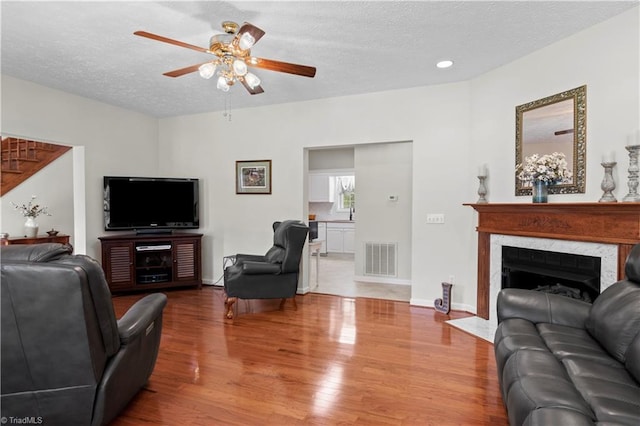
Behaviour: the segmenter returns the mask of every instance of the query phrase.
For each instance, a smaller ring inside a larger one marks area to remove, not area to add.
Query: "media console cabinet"
[[[202,234],[190,233],[172,233],[170,234],[132,234],[107,236],[99,237],[102,249],[102,264],[110,289],[113,293],[177,287],[196,286],[201,289],[202,283],[201,252]]]

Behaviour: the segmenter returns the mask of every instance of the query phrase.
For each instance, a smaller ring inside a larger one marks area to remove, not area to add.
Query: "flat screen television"
[[[106,231],[115,230],[134,230],[139,233],[152,232],[170,232],[174,230],[199,228],[199,180],[195,178],[135,177],[105,176],[103,180],[104,200],[104,226]]]

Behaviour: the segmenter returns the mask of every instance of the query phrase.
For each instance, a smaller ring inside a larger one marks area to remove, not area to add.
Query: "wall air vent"
[[[364,275],[376,276],[397,277],[397,243],[387,243],[365,242],[365,249]]]

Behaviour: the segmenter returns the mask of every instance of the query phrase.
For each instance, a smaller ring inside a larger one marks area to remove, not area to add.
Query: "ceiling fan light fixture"
[[[256,43],[255,39],[250,33],[246,32],[244,33],[243,33],[238,42],[238,47],[242,50],[247,50],[251,48]]]
[[[254,89],[260,85],[261,81],[255,74],[248,72],[244,77],[245,81],[250,88]]]
[[[198,69],[201,77],[206,79],[210,79],[215,73],[216,67],[213,63],[209,62],[209,63],[202,64]]]
[[[162,74],[169,77],[178,77],[198,71],[201,77],[207,79],[217,76],[217,89],[226,92],[239,81],[251,95],[265,93],[261,86],[261,80],[254,74],[248,72],[248,67],[255,67],[268,70],[313,78],[316,73],[316,68],[309,66],[256,57],[252,57],[250,49],[264,36],[265,32],[261,29],[251,24],[246,22],[240,27],[232,21],[225,21],[222,25],[225,32],[213,35],[209,41],[209,48],[205,48],[144,31],[134,31],[135,35],[212,55],[217,57],[209,62],[193,65],[164,73]]]
[[[224,92],[228,92],[230,88],[230,86],[227,81],[227,80],[224,76],[220,76],[217,81],[217,89],[221,90]]]
[[[248,71],[246,63],[241,59],[237,59],[233,61],[233,70],[235,74],[239,76],[243,76],[246,75]]]

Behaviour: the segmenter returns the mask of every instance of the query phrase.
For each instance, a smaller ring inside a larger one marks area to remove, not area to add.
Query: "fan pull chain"
[[[228,93],[226,93],[225,96],[225,106],[223,114],[223,117],[227,118],[230,123],[231,121],[230,101],[230,97]]]

